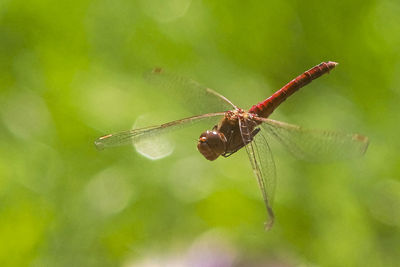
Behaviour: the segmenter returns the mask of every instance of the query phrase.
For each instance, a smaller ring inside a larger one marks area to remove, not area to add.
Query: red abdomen
[[[323,62],[300,75],[291,81],[268,98],[262,102],[258,103],[258,104],[251,107],[249,111],[251,113],[256,113],[258,116],[266,118],[288,97],[301,88],[309,83],[313,80],[319,77],[333,69],[338,63],[329,61],[330,62]]]

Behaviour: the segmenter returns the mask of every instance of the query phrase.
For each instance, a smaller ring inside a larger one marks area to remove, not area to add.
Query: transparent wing
[[[247,120],[239,120],[242,137],[244,142],[247,143],[246,148],[253,171],[257,179],[264,201],[267,211],[269,219],[265,224],[265,229],[267,230],[271,228],[274,222],[274,214],[272,208],[273,197],[276,185],[276,169],[270,147],[266,139],[261,132],[257,133],[254,137],[251,137],[251,130],[255,128],[254,122]]]
[[[157,136],[189,125],[195,123],[211,118],[224,115],[224,112],[220,112],[216,113],[210,113],[197,116],[190,117],[156,126],[152,126],[144,128],[130,130],[112,134],[106,135],[99,138],[95,141],[95,144],[98,149],[102,149],[106,148],[130,144],[138,142],[145,138],[149,138]]]
[[[369,142],[367,137],[357,134],[350,134],[338,132],[320,130],[304,129],[299,126],[289,124],[269,119],[261,118],[255,118],[262,123],[261,126],[268,135],[272,136],[288,149],[294,156],[300,159],[313,162],[319,162],[341,160],[357,157],[363,155],[367,149]]]
[[[175,101],[180,102],[181,107],[184,107],[193,114],[198,114],[214,112],[219,112],[229,110],[235,107],[231,102],[224,97],[213,90],[191,79],[171,73],[169,73],[160,68],[156,68],[151,71],[144,74],[144,77],[146,81],[158,88],[159,88],[166,97],[173,97]]]

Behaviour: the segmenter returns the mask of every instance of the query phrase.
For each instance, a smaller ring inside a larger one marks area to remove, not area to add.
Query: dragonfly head
[[[211,161],[217,159],[220,155],[224,153],[226,149],[226,144],[227,142],[225,137],[224,134],[218,131],[214,130],[213,131],[207,130],[200,135],[198,142],[197,147],[200,153],[207,159]]]

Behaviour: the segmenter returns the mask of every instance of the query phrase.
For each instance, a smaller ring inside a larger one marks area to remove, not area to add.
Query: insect
[[[271,228],[274,222],[274,213],[272,207],[272,203],[276,182],[276,173],[274,160],[267,140],[274,138],[283,145],[293,154],[299,158],[312,161],[353,158],[364,154],[368,146],[368,138],[359,134],[351,134],[329,131],[304,129],[298,126],[274,120],[268,118],[277,107],[295,92],[312,81],[334,69],[337,62],[323,62],[300,75],[291,81],[268,98],[246,110],[239,108],[224,96],[209,88],[203,87],[197,88],[204,93],[219,99],[231,107],[230,111],[207,113],[170,122],[160,125],[126,131],[102,136],[95,141],[95,145],[100,149],[128,144],[136,143],[146,139],[214,117],[221,117],[220,121],[209,130],[204,131],[200,136],[197,143],[197,149],[206,159],[212,161],[221,156],[227,158],[245,146],[254,173],[257,179],[263,198],[269,219],[265,224],[266,229]],[[158,68],[153,71],[153,75],[163,75],[163,70]],[[198,85],[193,82],[184,81],[183,84],[189,86]]]

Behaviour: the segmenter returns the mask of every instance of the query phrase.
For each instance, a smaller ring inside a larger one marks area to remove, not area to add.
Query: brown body
[[[202,153],[205,158],[211,161],[217,159],[220,155],[227,157],[231,155],[248,143],[252,141],[253,137],[260,131],[254,128],[258,125],[252,118],[257,117],[257,115],[246,112],[240,109],[226,112],[224,117],[217,126],[216,124],[211,131],[202,132],[197,146],[199,151]],[[244,126],[247,128],[245,132],[243,130]]]

